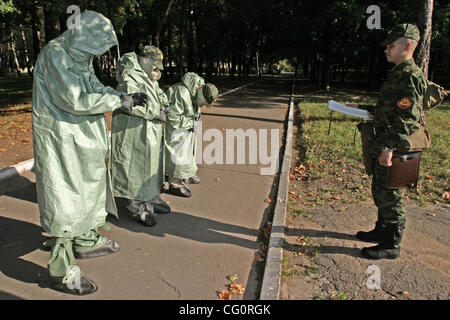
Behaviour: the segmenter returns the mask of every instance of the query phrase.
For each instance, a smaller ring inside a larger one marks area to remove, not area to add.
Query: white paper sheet
[[[346,106],[342,104],[332,100],[330,100],[328,104],[328,109],[334,111],[342,113],[353,116],[359,117],[365,119],[370,119],[370,116],[367,110],[351,107]]]

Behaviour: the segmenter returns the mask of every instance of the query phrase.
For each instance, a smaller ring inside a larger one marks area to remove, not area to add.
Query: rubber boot
[[[119,251],[120,247],[119,243],[115,241],[108,239],[103,245],[91,251],[83,252],[78,251],[74,250],[75,257],[78,259],[85,259],[98,257],[108,255],[116,252]]]
[[[57,291],[75,295],[85,295],[97,291],[97,287],[94,282],[85,277],[82,273],[79,267],[75,265],[75,259],[73,251],[72,242],[72,238],[61,238],[55,237],[51,239],[52,246],[51,247],[51,252],[48,264],[49,275],[52,281],[51,288]]]
[[[360,231],[356,233],[356,237],[361,240],[363,241],[370,242],[376,242],[380,243],[382,241],[383,233],[383,226],[382,221],[378,220],[375,225],[375,228],[372,230],[367,232],[363,231]]]
[[[191,184],[199,184],[200,182],[200,178],[196,175],[193,176],[188,179],[188,183]]]
[[[65,277],[56,278],[52,278],[52,283],[51,288],[57,291],[69,294],[81,296],[93,293],[97,291],[97,287],[93,281],[83,276],[78,266],[73,265],[68,268]]]
[[[370,259],[395,259],[399,257],[400,253],[400,244],[403,234],[405,227],[405,223],[398,223],[396,224],[385,224],[383,229],[383,238],[382,242],[378,245],[373,247],[367,247],[362,249],[362,254],[365,258]]]
[[[160,196],[161,195],[157,195],[150,201],[155,213],[160,214],[167,214],[171,212],[171,208],[170,207]]]
[[[153,208],[150,202],[139,201],[131,200],[129,206],[128,204],[127,209],[132,213],[132,217],[140,223],[146,226],[151,227],[155,226],[157,224],[154,216],[155,216]]]
[[[120,247],[117,242],[101,236],[97,228],[91,230],[83,235],[79,236],[73,238],[73,246],[74,254],[77,259],[85,259],[98,257],[108,255],[119,251]]]
[[[192,193],[188,185],[181,179],[171,179],[169,182],[169,188],[167,192],[167,193],[178,196],[185,197],[191,197]]]

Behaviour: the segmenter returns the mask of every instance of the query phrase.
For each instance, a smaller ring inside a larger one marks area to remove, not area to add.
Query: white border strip
[[[24,172],[32,170],[32,169],[34,165],[34,159],[30,159],[19,163],[15,165],[5,168],[0,170],[0,182],[2,182],[19,175],[23,173]]]
[[[284,233],[289,184],[289,178],[292,149],[293,123],[294,97],[295,79],[293,79],[291,97],[290,99],[288,123],[285,148],[280,176],[276,203],[274,213],[267,253],[264,273],[260,295],[260,300],[279,300],[281,274],[281,270],[283,255]]]
[[[17,176],[23,173],[24,172],[32,170],[32,169],[34,165],[34,159],[30,159],[19,163],[15,165],[4,168],[0,170],[0,182],[3,182],[7,180]],[[263,81],[263,79],[259,79],[261,80],[254,81],[233,89],[232,89],[221,94],[220,93],[218,97],[222,97],[228,94],[235,92],[255,83],[262,81]],[[111,134],[109,130],[109,135]]]

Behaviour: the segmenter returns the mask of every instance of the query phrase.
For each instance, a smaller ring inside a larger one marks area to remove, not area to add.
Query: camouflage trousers
[[[386,179],[387,168],[380,165],[376,159],[373,175],[372,184],[372,194],[374,202],[378,209],[378,220],[384,223],[404,223],[406,219],[405,202],[404,204],[405,193],[405,189],[388,189],[384,187]]]

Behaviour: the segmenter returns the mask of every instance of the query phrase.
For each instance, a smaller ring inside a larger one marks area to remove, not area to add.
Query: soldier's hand
[[[165,105],[167,106],[164,106],[164,111],[166,115],[167,118],[171,116],[171,110],[169,105]]]
[[[392,166],[392,160],[393,152],[391,151],[382,151],[378,158],[378,161],[381,166],[387,167]]]
[[[131,112],[134,107],[138,105],[142,106],[146,104],[148,100],[148,98],[147,94],[143,93],[134,93],[132,94],[120,96],[121,102],[121,107],[129,112]]]
[[[162,122],[166,122],[167,118],[167,116],[164,109],[160,109],[159,121],[160,120]]]
[[[143,106],[147,104],[148,100],[148,95],[144,93],[134,93],[130,95],[133,98],[134,106],[140,105]]]

